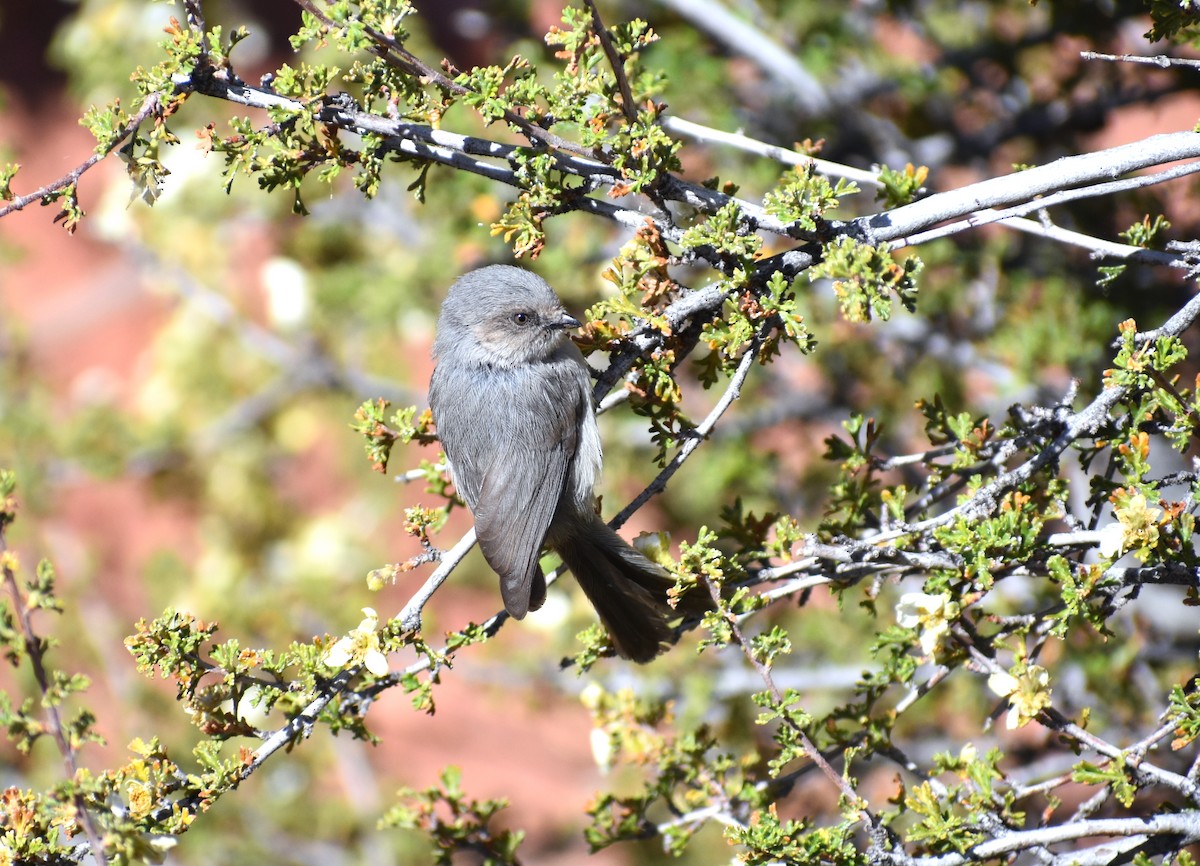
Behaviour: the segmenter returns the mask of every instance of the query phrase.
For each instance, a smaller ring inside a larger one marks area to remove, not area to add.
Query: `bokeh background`
[[[109,744],[85,751],[85,762],[98,768],[122,761],[132,738],[157,734],[182,756],[195,737],[167,685],[139,677],[121,643],[135,622],[172,606],[215,621],[246,644],[267,647],[351,629],[365,605],[394,614],[425,576],[419,569],[378,593],[367,589],[366,572],[420,551],[403,529],[403,507],[422,501],[422,488],[391,477],[437,455],[436,447],[397,450],[389,477],[373,473],[350,423],[356,405],[375,396],[424,406],[433,320],[446,287],[460,271],[511,256],[489,229],[511,191],[435,169],[424,205],[405,190],[412,169],[396,166],[378,198],[368,202],[347,183],[307,191],[308,217],[292,215],[291,200],[238,176],[227,190],[219,157],[202,152],[192,131],[235,114],[231,106],[193,98],[171,124],[182,141],[166,158],[172,173],[153,208],[133,196],[120,159],[110,158],[80,181],[87,218],[72,236],[52,222],[53,210],[33,206],[0,222],[0,464],[19,471],[22,512],[12,538],[27,564],[48,556],[60,571],[66,613],[44,623],[63,642],[55,652],[94,679],[88,696]],[[1176,71],[1081,62],[1079,50],[1147,50],[1137,4],[700,2],[690,3],[600,3],[609,22],[644,15],[663,37],[644,59],[665,74],[661,96],[674,115],[783,146],[825,139],[824,157],[857,166],[929,164],[931,189],[946,189],[1029,164],[1192,126],[1200,104]],[[687,540],[739,496],[746,508],[785,510],[810,523],[819,518],[831,471],[820,461],[824,440],[856,409],[884,420],[895,453],[921,443],[914,398],[939,392],[952,407],[995,414],[1017,400],[1061,397],[1073,375],[1092,388],[1106,360],[1103,336],[1131,314],[1152,325],[1183,296],[1179,282],[1142,270],[1101,288],[1087,256],[996,228],[927,248],[920,313],[876,328],[841,323],[828,294],[813,291],[810,322],[821,344],[814,356],[788,355],[755,380],[714,442],[624,532],[666,529]],[[580,817],[593,791],[621,780],[603,776],[591,753],[591,718],[577,697],[587,680],[556,669],[590,614],[576,594],[558,590],[543,611],[462,660],[436,690],[437,715],[414,713],[404,695],[386,694],[367,719],[379,746],[324,734],[264,770],[184,839],[173,863],[382,862],[421,854],[418,841],[373,827],[398,785],[431,785],[444,765],[457,764],[472,795],[509,797],[505,821],[530,831],[527,863],[573,863],[584,853]],[[153,63],[174,6],[130,0],[51,1],[0,6],[0,160],[23,165],[13,190],[23,194],[79,165],[95,144],[77,120],[88,105],[130,96],[129,71]],[[551,64],[541,37],[561,16],[558,2],[425,2],[410,47],[426,59],[450,58],[460,69],[521,54]],[[681,710],[756,734],[722,699],[746,691],[740,667],[678,651],[639,672],[614,664],[590,675],[658,692],[683,687]],[[576,214],[551,221],[548,249],[535,264],[578,313],[605,293],[601,272],[627,235],[593,218]],[[249,82],[295,58],[286,40],[300,20],[294,3],[206,2],[209,24],[246,25],[252,36],[233,53],[236,71]],[[865,660],[848,634],[856,614],[818,596],[800,627],[813,663],[803,686],[818,697],[851,684]],[[1198,196],[1182,185],[1056,214],[1070,226],[1108,239],[1149,213],[1170,208],[1174,237],[1195,236]],[[655,475],[654,449],[638,417],[619,410],[606,419],[605,514],[613,513]],[[426,610],[430,635],[488,617],[499,605],[493,579],[476,554]],[[694,143],[683,152],[685,177],[733,180],[753,199],[779,179],[780,165],[729,149]],[[48,742],[26,757],[0,746],[0,785],[38,786],[62,772]],[[659,855],[652,847],[605,851],[595,863],[643,862]],[[700,418],[714,398],[685,378],[685,405]],[[470,524],[458,511],[441,538],[447,545]],[[455,116],[456,131],[500,134]],[[747,24],[749,34],[723,26],[719,10]],[[709,275],[679,268],[677,278],[700,285]]]

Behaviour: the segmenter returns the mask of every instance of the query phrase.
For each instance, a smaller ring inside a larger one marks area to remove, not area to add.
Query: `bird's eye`
[[[528,323],[530,319],[530,314],[523,312],[517,312],[512,315],[512,320],[516,325],[522,326]]]

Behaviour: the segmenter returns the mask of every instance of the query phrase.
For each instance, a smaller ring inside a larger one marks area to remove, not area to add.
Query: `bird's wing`
[[[508,613],[519,619],[529,611],[536,580],[541,577],[538,561],[543,542],[563,492],[578,443],[579,420],[591,395],[578,384],[578,370],[551,364],[534,376],[497,373],[487,388],[475,388],[439,402],[444,404],[438,423],[457,486],[473,511],[478,542],[487,562],[500,577],[501,593]]]
[[[527,388],[512,396],[512,423],[503,424],[504,446],[496,450],[483,475],[475,518],[478,539],[486,560],[501,578],[501,592],[507,611],[519,619],[529,610],[535,582],[541,578],[538,560],[545,537],[562,495],[577,446],[580,411],[578,387],[552,373],[533,388]]]

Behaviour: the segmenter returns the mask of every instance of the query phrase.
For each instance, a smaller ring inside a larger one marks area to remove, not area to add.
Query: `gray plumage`
[[[664,570],[627,545],[595,512],[593,488],[600,472],[602,455],[587,364],[566,333],[581,324],[566,313],[554,291],[539,277],[516,267],[496,265],[466,273],[452,285],[441,310],[434,350],[436,364],[430,387],[430,403],[456,488],[474,515],[479,545],[489,565],[497,572],[506,610],[518,620],[544,603],[546,586],[538,561],[544,543],[554,548],[585,591],[621,655],[641,663],[652,659],[671,636],[666,591],[674,584]]]

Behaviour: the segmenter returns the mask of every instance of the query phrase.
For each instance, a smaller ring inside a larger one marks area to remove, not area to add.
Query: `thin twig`
[[[1185,256],[1106,240],[1051,224],[1047,225],[1037,221],[1018,217],[1003,220],[1000,225],[1051,240],[1089,250],[1093,259],[1118,259],[1126,262],[1173,267],[1186,270],[1194,265]]]
[[[716,424],[729,407],[740,395],[742,387],[756,358],[767,329],[765,327],[749,344],[722,397],[705,418],[688,436],[687,440],[667,465],[644,490],[610,521],[612,528],[618,528],[655,495],[664,491],[669,480],[712,431]]]
[[[602,20],[594,0],[585,0],[592,16],[593,29],[597,36],[613,71],[622,98],[622,111],[627,122],[631,125],[637,122],[638,116],[631,89],[624,67],[624,63],[613,44],[609,33]]]
[[[1153,65],[1163,68],[1169,68],[1173,66],[1179,66],[1195,68],[1200,68],[1200,60],[1177,58],[1161,55],[1151,56],[1124,54],[1119,55],[1100,53],[1092,51],[1080,51],[1080,57],[1084,60],[1097,60],[1113,62],[1122,62]]]
[[[474,527],[466,532],[454,546],[442,554],[438,566],[425,583],[410,599],[396,617],[406,631],[420,632],[422,610],[431,597],[476,543],[476,533]]]
[[[51,691],[50,678],[45,666],[44,649],[46,645],[36,633],[32,620],[32,610],[21,593],[16,577],[5,555],[9,550],[5,533],[0,526],[0,569],[11,598],[13,613],[19,623],[30,665],[43,699],[41,703],[46,719],[46,725],[62,757],[69,781],[73,785],[79,780],[80,769],[76,757],[76,748],[67,737],[57,703],[46,699]],[[100,831],[82,793],[76,792],[71,798],[78,819],[89,842],[93,858],[98,865],[107,862],[106,852]]]
[[[878,822],[865,801],[853,788],[847,780],[832,767],[801,726],[786,714],[782,719],[783,723],[789,725],[798,739],[805,754],[836,787],[849,805],[853,805],[872,828]],[[735,616],[727,615],[726,620],[733,636],[743,653],[757,671],[771,695],[775,706],[785,707],[785,697],[774,680],[769,666],[758,658]],[[721,607],[723,601],[718,587],[704,574],[703,579],[717,608]]]
[[[801,166],[812,164],[819,173],[833,177],[846,178],[869,188],[883,188],[877,172],[860,169],[805,154],[795,150],[766,143],[749,137],[741,133],[732,133],[706,126],[678,117],[667,115],[662,118],[660,122],[664,129],[674,134],[687,136],[703,142],[711,142],[731,147],[788,165]]]
[[[140,109],[109,143],[105,149],[95,152],[85,161],[62,177],[26,195],[17,197],[0,206],[0,218],[23,209],[32,203],[41,201],[54,193],[76,184],[85,173],[106,157],[129,137],[150,115],[160,113],[162,108],[161,94],[153,93],[145,98]]]
[[[451,93],[462,95],[474,93],[471,89],[457,82],[407,50],[402,44],[391,37],[367,26],[365,33],[377,44],[371,50],[377,56],[419,79],[436,85]],[[539,141],[550,147],[583,156],[597,155],[568,140],[554,134],[510,110],[504,110],[504,120],[518,129],[529,139]],[[333,30],[340,29],[338,24],[313,0],[293,0],[303,9],[309,12],[326,27]]]

